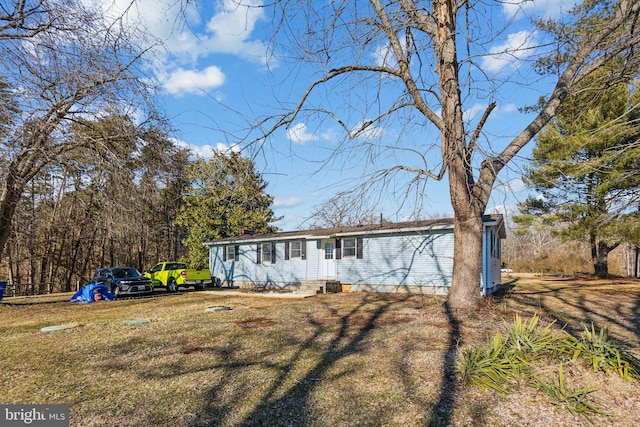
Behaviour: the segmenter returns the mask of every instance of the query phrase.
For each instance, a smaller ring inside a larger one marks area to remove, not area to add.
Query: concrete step
[[[312,281],[303,282],[300,286],[298,290],[306,292],[327,293],[327,292],[334,293],[339,291],[341,282],[337,281],[314,280]]]

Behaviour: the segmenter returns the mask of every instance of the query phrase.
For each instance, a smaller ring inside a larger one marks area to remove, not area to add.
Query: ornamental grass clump
[[[512,387],[517,386],[520,380],[531,376],[531,362],[545,358],[553,351],[556,339],[550,325],[543,328],[538,327],[539,318],[536,314],[528,321],[522,319],[517,314],[512,325],[506,325],[506,335],[496,334],[490,344],[480,348],[469,348],[464,350],[458,366],[462,375],[462,380],[465,385],[491,388],[504,394]]]
[[[584,415],[588,413],[607,415],[588,400],[588,395],[595,389],[591,387],[575,390],[566,385],[562,364],[585,360],[596,372],[601,371],[607,373],[617,372],[623,379],[640,379],[637,368],[639,362],[624,351],[625,347],[609,340],[606,328],[601,328],[597,334],[593,323],[590,328],[586,327],[580,337],[573,337],[564,330],[558,331],[552,329],[553,323],[541,328],[539,318],[535,314],[528,322],[516,315],[513,324],[506,325],[506,334],[497,333],[486,345],[476,348],[468,348],[463,351],[458,363],[462,383],[466,386],[490,388],[506,395],[523,383],[546,393],[553,403],[564,407],[573,413]],[[548,366],[560,363],[557,379],[549,381],[541,380],[539,374],[548,371]]]
[[[584,360],[593,368],[594,372],[601,371],[608,373],[616,372],[624,380],[632,379],[639,380],[640,376],[637,369],[638,361],[634,358],[626,353],[624,345],[613,342],[609,339],[607,327],[601,327],[598,333],[592,323],[590,328],[585,326],[583,332],[580,337],[574,337],[568,334],[563,339],[561,343],[561,353],[572,362],[580,359]]]
[[[503,394],[507,394],[508,392],[504,385],[518,372],[522,372],[522,367],[516,369],[517,361],[509,360],[504,353],[504,338],[496,334],[493,340],[492,344],[482,348],[469,348],[464,350],[458,365],[462,375],[462,382],[467,386],[474,386],[491,388]]]
[[[588,395],[595,390],[595,387],[589,387],[576,390],[572,390],[566,385],[562,365],[560,364],[558,372],[557,379],[550,382],[546,382],[539,379],[535,380],[534,386],[545,393],[553,403],[563,407],[572,413],[585,416],[591,422],[588,416],[589,413],[607,416],[608,414],[600,409],[588,400]]]

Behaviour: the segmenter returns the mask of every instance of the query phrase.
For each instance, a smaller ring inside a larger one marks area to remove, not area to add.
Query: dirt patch
[[[280,323],[272,319],[264,317],[260,317],[256,318],[252,318],[244,320],[238,320],[234,322],[234,323],[242,328],[246,329],[261,328],[268,327],[276,325]]]
[[[190,346],[185,346],[181,348],[181,353],[184,354],[190,354],[202,352],[206,350],[206,348],[201,346],[192,345]]]

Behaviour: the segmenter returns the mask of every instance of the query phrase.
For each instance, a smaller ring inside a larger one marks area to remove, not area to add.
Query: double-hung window
[[[342,240],[342,254],[344,258],[355,257],[356,255],[356,239],[354,238],[347,238]]]
[[[500,237],[498,233],[493,230],[492,229],[490,233],[491,253],[491,257],[498,259],[500,259],[501,255],[501,247]]]
[[[263,263],[272,262],[272,243],[263,243],[262,246],[262,261]]]
[[[276,244],[272,242],[265,243],[257,243],[257,263],[260,264],[268,263],[275,264],[276,262],[276,255],[275,250],[276,248]]]
[[[352,258],[363,259],[363,238],[346,238],[342,239],[337,239],[336,244],[337,254],[339,258]]]
[[[301,242],[299,241],[292,241],[294,242],[290,242],[290,258],[300,258],[301,256]]]
[[[237,245],[229,245],[231,246],[227,246],[223,247],[223,261],[238,261],[239,259],[239,246]]]
[[[300,259],[302,260],[306,259],[306,240],[298,240],[294,241],[285,241],[285,255],[284,260],[296,259]]]

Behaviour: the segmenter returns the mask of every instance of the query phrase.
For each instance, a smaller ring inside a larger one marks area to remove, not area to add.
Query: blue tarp
[[[70,300],[70,302],[86,303],[90,303],[96,301],[96,294],[100,294],[99,300],[115,300],[115,296],[109,292],[108,288],[104,284],[89,283],[83,287],[77,292],[73,296]]]

